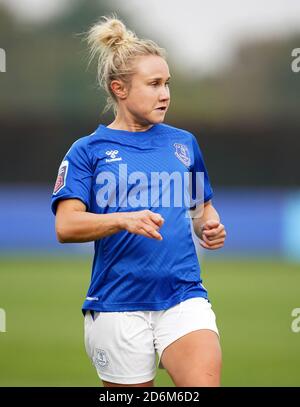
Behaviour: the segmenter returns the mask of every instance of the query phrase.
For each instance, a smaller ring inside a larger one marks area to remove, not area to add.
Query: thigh
[[[94,365],[100,378],[105,386],[126,385],[133,385],[151,382],[154,378],[156,372],[155,359],[155,351],[153,341],[153,332],[146,319],[141,311],[134,312],[96,312],[94,320],[88,311],[85,317],[85,342],[86,350]]]
[[[196,297],[184,301],[157,315],[157,319],[155,325],[155,344],[159,356],[160,362],[170,375],[177,386],[220,385],[221,363],[221,350],[219,340],[219,334],[216,322],[216,318],[209,301],[204,298]]]
[[[203,329],[191,332],[181,337],[172,343],[164,350],[161,358],[163,365],[168,372],[176,386],[183,386],[187,387],[192,386],[198,387],[203,386],[203,387],[220,386],[221,378],[221,350],[218,335],[210,330]]]

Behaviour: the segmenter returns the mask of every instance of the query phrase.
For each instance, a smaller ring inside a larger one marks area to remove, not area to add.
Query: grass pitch
[[[83,317],[81,313],[81,306],[89,286],[91,261],[86,259],[54,258],[42,258],[36,259],[20,257],[0,260],[0,307],[6,311],[6,332],[0,332],[0,386],[97,386],[101,383],[85,352],[83,338]],[[300,266],[273,260],[232,260],[220,258],[212,260],[208,254],[201,265],[203,282],[209,293],[209,297],[216,315],[221,338],[223,357],[222,386],[300,386],[300,333],[294,333],[291,328],[293,319],[291,315],[292,309],[300,307]],[[173,386],[172,381],[164,370],[157,369],[156,386]]]

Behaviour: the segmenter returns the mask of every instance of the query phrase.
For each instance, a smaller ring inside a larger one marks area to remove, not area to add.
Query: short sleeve
[[[93,175],[91,165],[91,161],[88,155],[87,149],[87,145],[84,139],[80,139],[74,143],[66,154],[59,168],[57,177],[52,196],[51,207],[53,213],[56,214],[57,205],[60,200],[75,198],[81,200],[86,206],[88,211],[90,204],[90,199]]]
[[[194,161],[193,159],[193,164],[191,168],[192,182],[192,196],[191,209],[201,203],[209,201],[213,195],[213,191],[210,182],[208,174],[204,161],[202,153],[198,144],[197,140],[193,134],[192,138],[193,152]]]

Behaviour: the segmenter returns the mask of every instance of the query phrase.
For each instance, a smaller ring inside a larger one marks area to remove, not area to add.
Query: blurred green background
[[[113,119],[112,113],[101,114],[105,104],[105,94],[97,88],[95,62],[87,70],[88,54],[82,35],[101,16],[115,12],[138,36],[151,39],[167,49],[171,76],[171,104],[165,123],[194,132],[204,155],[215,194],[214,202],[229,233],[226,244],[219,254],[201,253],[202,278],[217,316],[223,352],[223,386],[300,386],[300,332],[292,332],[292,310],[300,307],[300,178],[299,170],[300,130],[299,100],[300,74],[291,69],[293,50],[300,48],[300,5],[292,0],[246,1],[240,4],[233,0],[221,3],[190,0],[184,4],[176,0],[154,1],[48,0],[0,0],[0,48],[6,52],[6,72],[0,72],[0,248],[0,307],[6,314],[6,332],[0,332],[0,386],[98,386],[100,382],[85,352],[81,306],[89,285],[92,256],[91,246],[81,245],[60,245],[55,241],[54,218],[50,212],[50,198],[61,159],[75,140],[92,132],[100,123],[109,124]],[[157,370],[156,386],[173,385],[165,370]],[[41,13],[52,5],[57,5],[56,13]]]
[[[51,259],[22,258],[14,260],[1,260],[1,276],[0,299],[6,305],[7,321],[7,332],[0,335],[0,386],[97,386],[101,384],[99,379],[85,352],[83,338],[83,318],[79,310],[89,281],[90,261],[67,258],[59,260]],[[216,315],[221,337],[223,356],[222,386],[300,386],[300,358],[299,345],[300,337],[291,330],[291,310],[299,300],[300,273],[297,266],[274,260],[221,259],[204,261],[202,273]],[[165,370],[158,369],[155,381],[156,386],[174,386]]]

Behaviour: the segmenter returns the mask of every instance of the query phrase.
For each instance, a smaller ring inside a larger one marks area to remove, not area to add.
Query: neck
[[[154,125],[148,122],[138,122],[131,117],[121,117],[119,113],[118,113],[113,122],[106,127],[120,130],[124,130],[132,132],[137,132],[146,131],[151,128]]]

